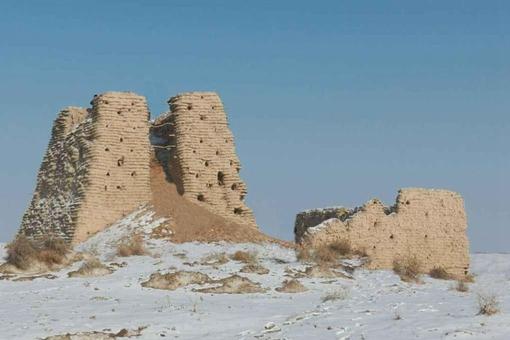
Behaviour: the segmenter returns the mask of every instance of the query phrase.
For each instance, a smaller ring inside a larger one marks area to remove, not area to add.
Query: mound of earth
[[[211,278],[207,275],[202,273],[197,272],[183,271],[177,271],[179,272],[167,273],[168,274],[155,273],[150,276],[149,280],[142,283],[143,287],[153,288],[157,289],[174,290],[178,288],[193,284],[202,284],[212,282]]]
[[[256,283],[252,281],[247,278],[237,275],[233,275],[216,281],[215,279],[214,283],[219,283],[220,285],[215,287],[196,289],[193,291],[204,293],[214,293],[218,294],[222,293],[231,294],[239,294],[262,293],[268,290],[261,287],[260,283]]]
[[[169,225],[170,233],[161,228],[155,230],[154,237],[165,238],[169,237],[173,242],[180,243],[193,241],[206,242],[226,241],[231,242],[251,242],[256,243],[273,242],[286,246],[290,246],[290,243],[278,240],[263,234],[260,230],[248,225],[239,224],[217,215],[198,205],[191,202],[179,194],[176,185],[167,179],[164,169],[156,160],[151,163],[151,177],[152,205],[158,217],[164,217],[169,219]]]

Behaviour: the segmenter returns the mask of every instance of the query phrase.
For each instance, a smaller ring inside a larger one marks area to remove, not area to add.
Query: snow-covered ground
[[[303,265],[297,262],[293,251],[271,244],[201,244],[197,243],[173,244],[158,240],[148,240],[147,246],[152,256],[114,257],[114,241],[128,229],[125,223],[94,237],[78,249],[85,251],[100,253],[105,264],[126,262],[110,275],[92,278],[68,278],[67,273],[78,268],[80,263],[56,273],[56,279],[39,278],[29,281],[0,280],[0,339],[35,339],[69,332],[98,331],[117,332],[122,329],[144,328],[139,339],[177,338],[182,339],[447,339],[510,339],[510,254],[472,254],[472,271],[476,276],[476,282],[470,285],[468,293],[462,293],[452,289],[453,282],[424,278],[424,284],[411,284],[402,282],[390,271],[355,270],[354,279],[299,278],[309,291],[295,294],[275,292],[275,288],[280,286],[289,268],[304,269]],[[223,278],[238,272],[244,264],[234,261],[215,266],[198,264],[205,256],[215,253],[231,254],[240,249],[258,252],[259,263],[271,271],[265,275],[239,273],[269,289],[266,293],[248,294],[203,294],[191,290],[200,286],[192,285],[173,291],[143,288],[141,282],[146,281],[152,273],[159,271],[163,273],[179,270],[204,272],[213,278]],[[501,312],[489,317],[478,314],[477,293],[492,293],[499,299]],[[155,224],[143,216],[130,219],[149,228]],[[341,298],[324,302],[322,298],[331,293],[337,293]],[[0,244],[0,255],[4,255],[4,247]]]

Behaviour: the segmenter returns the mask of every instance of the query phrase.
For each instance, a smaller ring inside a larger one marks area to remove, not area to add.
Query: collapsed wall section
[[[343,220],[348,214],[349,210],[343,207],[327,207],[329,208],[313,209],[308,210],[298,213],[295,220],[295,225],[294,229],[295,239],[296,243],[298,243],[309,228],[314,227],[327,220],[334,218]]]
[[[170,112],[156,119],[152,128],[152,136],[157,156],[166,168],[168,179],[175,183],[180,194],[190,201],[204,207],[213,213],[241,224],[257,227],[252,211],[243,203],[247,192],[245,183],[241,180],[239,173],[241,168],[239,159],[236,154],[233,135],[229,128],[226,114],[219,96],[212,92],[192,92],[178,95],[169,100]]]
[[[422,265],[422,270],[427,273],[434,267],[443,267],[450,273],[460,277],[467,274],[469,266],[469,246],[466,234],[467,223],[463,200],[459,194],[445,190],[409,188],[400,190],[394,206],[389,208],[382,205],[380,201],[375,199],[368,202],[361,208],[351,211],[340,218],[327,219],[320,224],[308,228],[300,234],[296,233],[296,241],[306,246],[315,247],[341,240],[349,240],[354,249],[366,252],[371,261],[369,267],[388,269],[392,268],[394,260],[401,258],[416,257]]]
[[[103,229],[150,199],[150,154],[148,110],[145,98],[129,92],[108,92],[94,97],[91,109],[67,109],[62,111],[55,122],[50,143],[39,172],[37,185],[32,201],[23,218],[20,233],[36,238],[49,234],[62,237],[68,241],[81,242],[91,234]]]

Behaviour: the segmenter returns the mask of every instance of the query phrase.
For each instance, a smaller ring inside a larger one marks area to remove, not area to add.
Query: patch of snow
[[[125,217],[101,232],[91,237],[86,241],[76,246],[74,250],[81,252],[96,253],[101,255],[101,258],[108,259],[115,255],[119,241],[128,237],[134,233],[140,233],[146,235],[150,234],[154,228],[156,228],[165,223],[166,219],[162,218],[156,219],[154,217],[155,213],[147,207],[143,206]]]
[[[114,253],[116,241],[141,227],[147,233],[160,222],[150,211],[141,209],[80,245],[76,249],[105,251],[107,255],[102,257],[117,263],[126,262],[110,275],[92,278],[68,278],[67,273],[80,265],[55,273],[56,279],[37,278],[31,281],[0,280],[0,339],[32,339],[58,334],[110,330],[115,333],[122,329],[134,329],[145,326],[139,339],[173,338],[186,339],[361,339],[451,339],[455,338],[482,339],[507,339],[510,332],[510,254],[472,254],[472,270],[476,277],[468,292],[462,293],[452,289],[454,282],[425,277],[423,284],[404,283],[390,271],[371,271],[359,269],[354,272],[354,279],[338,278],[329,279],[313,278],[298,278],[308,291],[296,294],[280,293],[273,290],[281,285],[289,271],[302,271],[306,267],[297,261],[293,250],[273,244],[232,244],[224,242],[205,244],[196,242],[175,244],[162,240],[146,239],[146,246],[152,255],[117,258]],[[252,294],[206,294],[192,291],[203,286],[189,285],[172,291],[144,288],[140,285],[155,272],[167,273],[180,270],[201,272],[217,280],[236,274],[261,284],[268,292]],[[244,264],[233,260],[221,265],[202,265],[201,259],[215,253],[233,254],[237,250],[256,252],[259,263],[270,270],[269,274],[239,273]],[[500,303],[501,312],[491,317],[478,315],[477,295],[481,291],[495,294]],[[325,301],[324,297],[339,291],[345,291],[341,298]]]
[[[330,206],[328,207],[319,208],[315,208],[307,209],[300,212],[303,213],[307,213],[305,214],[312,213],[321,213],[334,211],[342,209],[348,210],[350,209],[343,206]]]
[[[329,219],[328,219],[315,226],[307,228],[306,231],[306,233],[312,234],[323,231],[326,229],[330,228],[332,225],[337,223],[341,221],[337,218],[331,218]]]

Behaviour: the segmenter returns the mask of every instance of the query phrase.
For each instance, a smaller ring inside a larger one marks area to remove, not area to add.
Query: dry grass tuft
[[[353,254],[358,256],[360,257],[367,258],[368,256],[368,254],[365,248],[360,248],[362,249],[356,249],[352,251]]]
[[[223,294],[240,294],[259,293],[263,293],[268,289],[261,287],[260,283],[254,282],[247,278],[237,275],[233,275],[219,280],[214,280],[214,284],[220,284],[219,286],[207,288],[197,289],[193,289],[193,291],[204,293]]]
[[[229,259],[224,252],[220,253],[214,253],[210,254],[203,258],[201,260],[200,264],[205,265],[212,265],[212,266],[225,264],[225,263],[229,262]]]
[[[445,268],[438,266],[430,270],[429,274],[432,278],[445,280],[449,280],[453,278],[451,274],[447,272],[447,271]]]
[[[91,277],[102,276],[107,275],[112,273],[113,271],[105,265],[97,258],[94,257],[89,259],[85,262],[83,264],[77,271],[73,271],[68,273],[68,277]]]
[[[253,273],[261,275],[265,275],[269,273],[269,269],[268,269],[261,265],[257,263],[249,263],[251,264],[247,264],[241,268],[240,272],[243,273]]]
[[[20,235],[7,246],[7,253],[6,262],[21,270],[26,270],[37,264],[44,264],[51,268],[54,265],[61,264],[66,260],[66,256],[70,250],[68,246],[63,239],[52,237],[48,237],[38,244],[28,239],[27,237]]]
[[[396,274],[400,276],[401,280],[408,282],[419,282],[420,280],[421,264],[419,260],[414,256],[410,256],[405,258],[395,259],[393,263],[393,270]]]
[[[341,256],[328,245],[324,245],[316,248],[315,249],[313,254],[313,258],[316,263],[321,264],[327,264],[336,262],[339,258]]]
[[[229,257],[235,261],[244,262],[242,263],[250,264],[257,263],[257,253],[255,252],[237,251]]]
[[[454,287],[455,289],[456,290],[460,292],[468,292],[469,290],[469,286],[463,281],[459,281],[461,280],[457,281]]]
[[[478,302],[479,310],[478,315],[485,315],[490,316],[495,314],[499,312],[500,311],[499,307],[499,303],[495,295],[478,294]]]
[[[7,253],[6,262],[20,269],[24,270],[29,268],[37,257],[38,253],[37,249],[34,247],[33,243],[24,236],[18,236],[16,239],[7,245]]]
[[[467,283],[474,283],[475,281],[475,275],[470,273],[469,273],[465,275],[462,280],[463,281]]]
[[[313,258],[309,247],[304,246],[300,245],[295,250],[296,257],[298,261],[303,262],[308,262],[312,261],[312,257]]]
[[[329,247],[330,249],[339,255],[344,256],[350,255],[352,253],[352,249],[350,241],[346,239],[341,239],[330,244]]]
[[[319,245],[311,249],[305,246],[299,246],[296,250],[296,256],[299,261],[304,262],[315,262],[321,265],[328,265],[336,262],[340,259],[347,256],[352,255],[357,255],[357,253],[353,252],[350,241],[345,239],[343,239],[327,244]]]
[[[144,241],[142,235],[134,234],[129,238],[123,241],[118,245],[117,250],[117,254],[120,256],[125,257],[137,255],[146,255],[147,253],[144,246]]]
[[[284,280],[281,287],[274,288],[277,292],[288,293],[297,293],[304,292],[308,290],[302,283],[295,279],[290,279],[292,280]]]
[[[323,303],[329,301],[343,300],[347,298],[348,296],[349,295],[347,290],[345,289],[337,289],[337,290],[326,293],[321,299],[321,300]]]
[[[213,282],[209,276],[205,274],[197,272],[180,271],[164,274],[158,272],[151,275],[148,281],[143,282],[141,285],[144,287],[159,289],[172,290],[193,284],[203,284]]]
[[[43,246],[42,246],[44,250],[50,251],[61,256],[65,256],[70,250],[69,246],[68,245],[62,238],[50,237],[46,237],[43,241]]]

